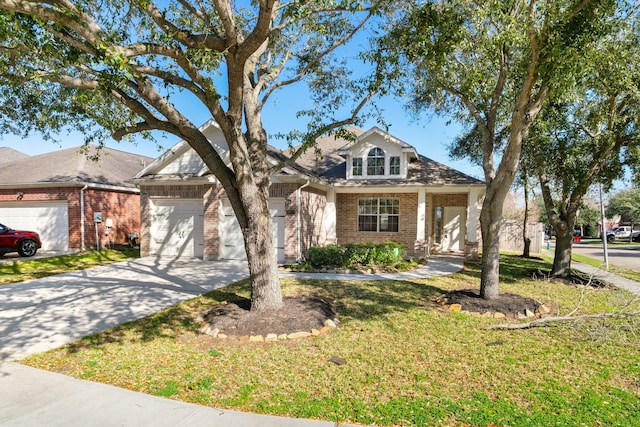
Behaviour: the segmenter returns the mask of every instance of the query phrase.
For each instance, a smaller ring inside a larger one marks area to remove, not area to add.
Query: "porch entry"
[[[465,246],[466,226],[466,207],[458,206],[454,206],[450,207],[444,207],[443,212],[443,228],[442,251],[449,251],[458,252],[463,251]]]

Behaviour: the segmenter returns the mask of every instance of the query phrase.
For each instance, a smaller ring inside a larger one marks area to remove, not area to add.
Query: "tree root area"
[[[297,332],[308,332],[314,329],[321,329],[327,319],[333,319],[337,318],[335,308],[330,302],[315,297],[298,296],[294,297],[284,297],[283,306],[278,310],[270,310],[263,312],[250,311],[250,301],[246,299],[240,299],[217,305],[202,315],[203,321],[208,324],[211,329],[218,329],[228,335],[233,336],[244,336],[276,334],[287,334]]]
[[[529,277],[535,280],[549,280],[571,286],[587,286],[595,288],[604,288],[609,287],[607,283],[599,279],[579,272],[573,271],[569,277],[564,278],[552,276],[550,271],[543,271],[538,269],[529,272]]]
[[[505,314],[511,314],[524,313],[526,309],[535,312],[541,305],[541,303],[531,298],[509,293],[501,293],[498,298],[487,300],[481,298],[477,290],[466,289],[464,290],[455,290],[444,295],[448,304],[460,304],[463,310],[471,312],[476,312],[481,314],[487,312],[499,312]]]

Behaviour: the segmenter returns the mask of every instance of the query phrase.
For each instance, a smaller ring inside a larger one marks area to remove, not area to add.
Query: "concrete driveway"
[[[143,317],[175,304],[249,276],[245,261],[204,261],[196,259],[169,259],[143,258],[135,260],[24,282],[0,286],[0,362],[19,359],[33,353],[45,351],[129,321]]]

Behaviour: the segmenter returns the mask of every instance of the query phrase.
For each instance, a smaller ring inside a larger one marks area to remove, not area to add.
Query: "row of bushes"
[[[342,267],[367,266],[382,265],[386,266],[393,265],[402,260],[405,248],[403,244],[396,242],[386,242],[378,244],[357,243],[344,245],[331,245],[320,247],[312,247],[307,250],[306,261],[315,267],[325,266]]]

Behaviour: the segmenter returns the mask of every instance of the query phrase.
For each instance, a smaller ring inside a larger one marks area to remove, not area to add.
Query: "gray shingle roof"
[[[12,148],[8,147],[0,147],[0,163],[13,161],[29,157],[28,155]]]
[[[80,152],[80,147],[75,147],[20,159],[4,164],[0,170],[0,186],[15,185],[71,183],[86,184],[99,184],[135,188],[134,184],[126,182],[153,160],[152,158],[104,147],[100,151],[99,161],[89,160],[86,155]],[[88,148],[88,155],[96,154],[97,147],[91,144]]]
[[[343,139],[337,139],[332,136],[318,139],[317,147],[322,156],[317,157],[311,149],[299,162],[322,178],[336,185],[343,186],[394,185],[432,185],[436,186],[445,185],[472,185],[483,184],[481,180],[474,178],[455,169],[421,155],[411,160],[408,169],[408,176],[400,182],[396,179],[360,179],[346,180],[346,159],[337,153],[341,148],[345,147],[349,142]],[[357,135],[363,134],[361,129]]]

